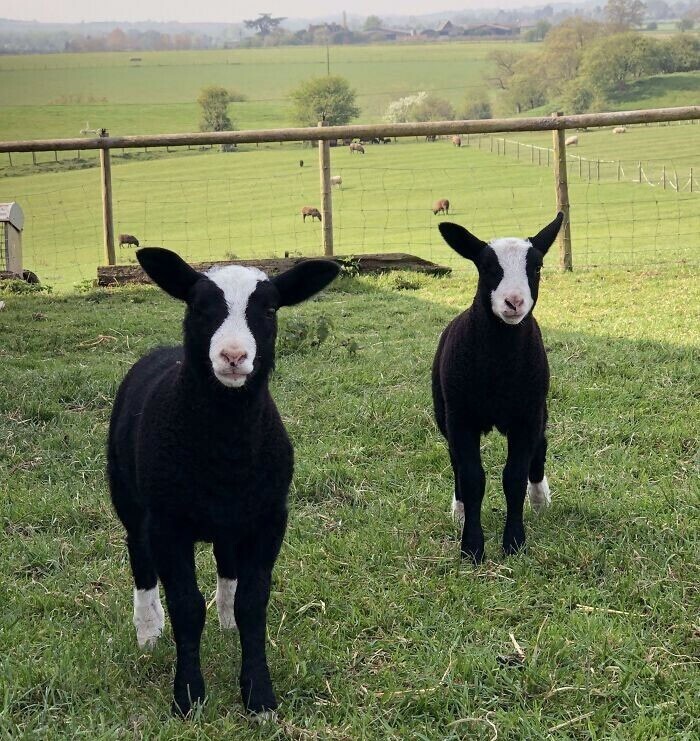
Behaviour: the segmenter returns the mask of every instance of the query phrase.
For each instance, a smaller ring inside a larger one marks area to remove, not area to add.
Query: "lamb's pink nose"
[[[524,302],[524,298],[516,294],[507,296],[504,300],[509,308],[515,311],[519,309],[523,306]]]
[[[220,355],[231,367],[235,367],[241,364],[248,357],[247,352],[239,348],[229,348],[221,351]]]

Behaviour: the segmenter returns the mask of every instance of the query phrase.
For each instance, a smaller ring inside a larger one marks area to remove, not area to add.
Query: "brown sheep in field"
[[[452,142],[454,146],[461,147],[462,143],[462,138],[458,135],[456,135],[452,137]]]
[[[322,221],[322,217],[320,212],[317,208],[309,206],[304,206],[301,210],[302,217],[304,222],[305,222],[307,216],[311,217],[313,222],[315,217],[320,221]]]
[[[363,154],[365,153],[365,150],[363,146],[359,143],[354,142],[349,145],[349,150],[351,154],[355,152],[357,152]]]
[[[433,208],[433,212],[435,216],[439,213],[443,213],[449,215],[450,200],[446,199],[440,199],[434,203]]]
[[[124,245],[130,245],[134,246],[138,248],[139,246],[139,240],[135,236],[128,234],[120,234],[118,239],[120,247]]]

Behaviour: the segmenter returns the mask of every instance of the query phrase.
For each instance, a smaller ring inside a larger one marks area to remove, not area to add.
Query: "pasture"
[[[320,206],[317,150],[309,147],[273,144],[244,147],[233,153],[209,152],[127,164],[116,158],[113,172],[115,233],[135,233],[144,244],[168,246],[191,260],[281,256],[285,253],[315,255],[321,250],[320,224],[302,221],[300,210],[303,205]],[[488,238],[506,234],[526,235],[540,223],[546,223],[555,213],[552,169],[531,164],[529,158],[491,154],[486,136],[479,150],[473,137],[471,146],[458,149],[447,140],[430,143],[408,139],[393,144],[368,146],[366,155],[350,154],[346,148],[331,149],[332,173],[343,177],[342,189],[333,189],[335,250],[340,256],[369,252],[408,252],[459,268],[460,264],[440,238],[436,225],[445,217],[432,215],[431,206],[437,198],[450,198],[453,218]],[[605,178],[599,183],[578,179],[570,163],[570,189],[574,266],[645,265],[652,261],[698,260],[700,216],[697,206],[698,194]],[[61,291],[96,276],[96,265],[103,263],[99,169],[0,179],[2,199],[19,201],[28,219],[24,235],[25,265]],[[670,177],[675,169],[686,176],[700,149],[700,126],[687,125],[668,127],[637,127],[620,137],[607,130],[580,134],[581,145],[571,153],[589,156],[616,145],[617,155],[635,173],[640,150],[665,159]],[[551,135],[519,135],[522,142],[551,143]],[[120,248],[117,262],[133,261],[133,249]],[[661,165],[658,158],[651,167],[658,177]],[[548,258],[549,267],[557,264],[556,254]]]
[[[147,52],[136,55],[143,61],[131,63],[132,53],[74,54],[16,57],[11,55],[0,59],[0,104],[3,110],[2,139],[76,136],[88,119],[92,126],[107,127],[113,135],[157,133],[198,130],[199,112],[196,100],[200,90],[209,84],[223,85],[247,96],[248,101],[231,105],[231,116],[238,129],[290,126],[288,93],[308,77],[326,75],[326,49],[319,46],[196,52]],[[488,54],[500,45],[496,42],[470,43],[330,47],[330,72],[347,78],[356,90],[364,122],[379,122],[389,101],[422,90],[433,90],[460,107],[470,91],[484,89],[483,77],[489,67]],[[509,48],[527,52],[533,45],[509,43]]]
[[[544,275],[537,310],[552,368],[548,474],[554,497],[553,508],[540,517],[527,514],[528,550],[508,560],[498,551],[505,506],[499,484],[505,444],[494,434],[485,439],[487,563],[475,569],[459,561],[457,528],[448,515],[453,482],[446,449],[432,422],[428,374],[437,337],[447,321],[472,300],[475,270],[445,280],[399,274],[376,279],[343,279],[317,301],[289,310],[282,319],[273,391],[295,445],[297,462],[289,530],[276,570],[269,612],[269,661],[282,706],[277,721],[260,727],[243,716],[237,691],[238,638],[220,634],[212,603],[216,576],[208,547],[198,549],[200,585],[210,606],[201,650],[210,699],[195,720],[185,724],[168,716],[173,650],[170,627],[152,655],[138,652],[131,623],[131,586],[122,534],[109,505],[104,476],[104,443],[110,406],[118,383],[135,359],[155,344],[178,341],[182,307],[156,290],[145,288],[63,295],[2,293],[7,306],[0,314],[0,510],[4,605],[0,635],[0,733],[7,738],[181,738],[406,739],[581,738],[697,738],[700,709],[698,562],[700,326],[692,312],[700,300],[696,271],[680,265],[657,271],[651,260],[643,269]],[[331,335],[318,347],[312,343],[320,317],[332,323]],[[511,634],[524,653],[517,656]]]

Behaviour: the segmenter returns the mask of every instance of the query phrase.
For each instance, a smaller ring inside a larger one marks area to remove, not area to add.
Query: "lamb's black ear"
[[[546,226],[535,236],[529,238],[530,244],[544,255],[552,245],[557,236],[562,224],[564,216],[563,212],[559,212],[554,220]]]
[[[443,238],[452,249],[465,258],[476,262],[480,253],[487,244],[472,234],[466,229],[458,224],[447,222],[442,222],[438,226],[440,232]]]
[[[340,266],[333,261],[320,259],[308,259],[271,279],[279,292],[281,299],[280,306],[290,306],[304,301],[328,285],[339,274]]]
[[[137,250],[136,256],[143,269],[153,281],[167,293],[177,299],[186,301],[191,288],[202,276],[175,253],[165,248],[146,247]]]

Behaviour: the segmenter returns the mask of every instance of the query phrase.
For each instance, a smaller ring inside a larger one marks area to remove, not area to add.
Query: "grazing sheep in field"
[[[446,199],[440,199],[434,203],[432,209],[435,216],[439,213],[443,213],[449,215],[450,200]]]
[[[128,234],[120,234],[118,239],[120,247],[124,245],[130,245],[134,246],[138,248],[139,246],[139,240],[135,236]]]
[[[452,142],[454,146],[461,147],[462,143],[462,141],[461,136],[457,135],[456,135],[452,137]]]
[[[503,474],[503,488],[508,506],[502,543],[505,554],[514,554],[524,545],[523,505],[527,493],[534,509],[545,508],[552,501],[544,469],[547,447],[545,432],[547,417],[546,399],[549,385],[548,362],[540,331],[532,312],[537,300],[541,265],[562,224],[563,214],[559,215],[531,239],[503,238],[485,243],[457,224],[443,222],[439,226],[442,237],[458,254],[475,263],[479,273],[476,293],[471,307],[454,319],[445,329],[439,341],[432,370],[432,389],[436,422],[447,442],[455,480],[453,512],[463,523],[460,552],[478,564],[484,560],[484,539],[481,524],[481,506],[485,488],[485,477],[480,454],[480,438],[495,426],[508,440],[507,462]]]
[[[281,547],[287,522],[287,495],[293,472],[293,449],[267,384],[274,364],[277,308],[300,303],[333,281],[340,267],[328,260],[307,260],[269,280],[261,270],[240,266],[215,267],[205,273],[197,272],[171,250],[143,247],[136,255],[147,275],[168,294],[186,303],[183,346],[156,348],[130,368],[117,393],[111,416],[107,448],[108,478],[113,506],[124,527],[134,584],[134,623],[140,648],[153,646],[165,624],[158,583],[164,588],[176,649],[172,711],[185,717],[206,695],[200,663],[200,645],[207,607],[196,580],[195,543],[212,542],[217,572],[216,605],[221,629],[238,628],[241,648],[240,690],[245,710],[255,714],[274,710],[277,705],[265,654],[266,616],[273,568]]]
[[[365,153],[365,150],[361,143],[352,142],[349,146],[349,150],[351,154],[355,152],[357,152],[363,154]]]
[[[437,139],[437,135],[428,135],[425,137],[425,141],[428,142],[435,142]]]
[[[613,134],[622,134],[626,133],[626,127],[624,126],[618,126],[613,129]]]
[[[567,137],[565,140],[565,145],[567,146],[571,146],[578,145],[578,136],[574,135],[574,136]]]
[[[342,185],[342,177],[338,175],[339,176],[331,176],[330,180],[330,184],[336,186],[340,188]]]
[[[299,166],[302,167],[304,166],[304,162],[301,158],[299,161]]]
[[[316,217],[320,221],[322,221],[322,217],[320,212],[317,208],[309,206],[304,206],[301,210],[302,217],[304,222],[305,222],[307,216],[311,217],[313,221]]]
[[[389,137],[385,137],[381,139],[381,143],[384,144],[389,144],[391,143],[391,139]]]
[[[343,140],[343,144],[346,146],[348,146],[352,144],[353,142],[352,138],[344,138]]]

